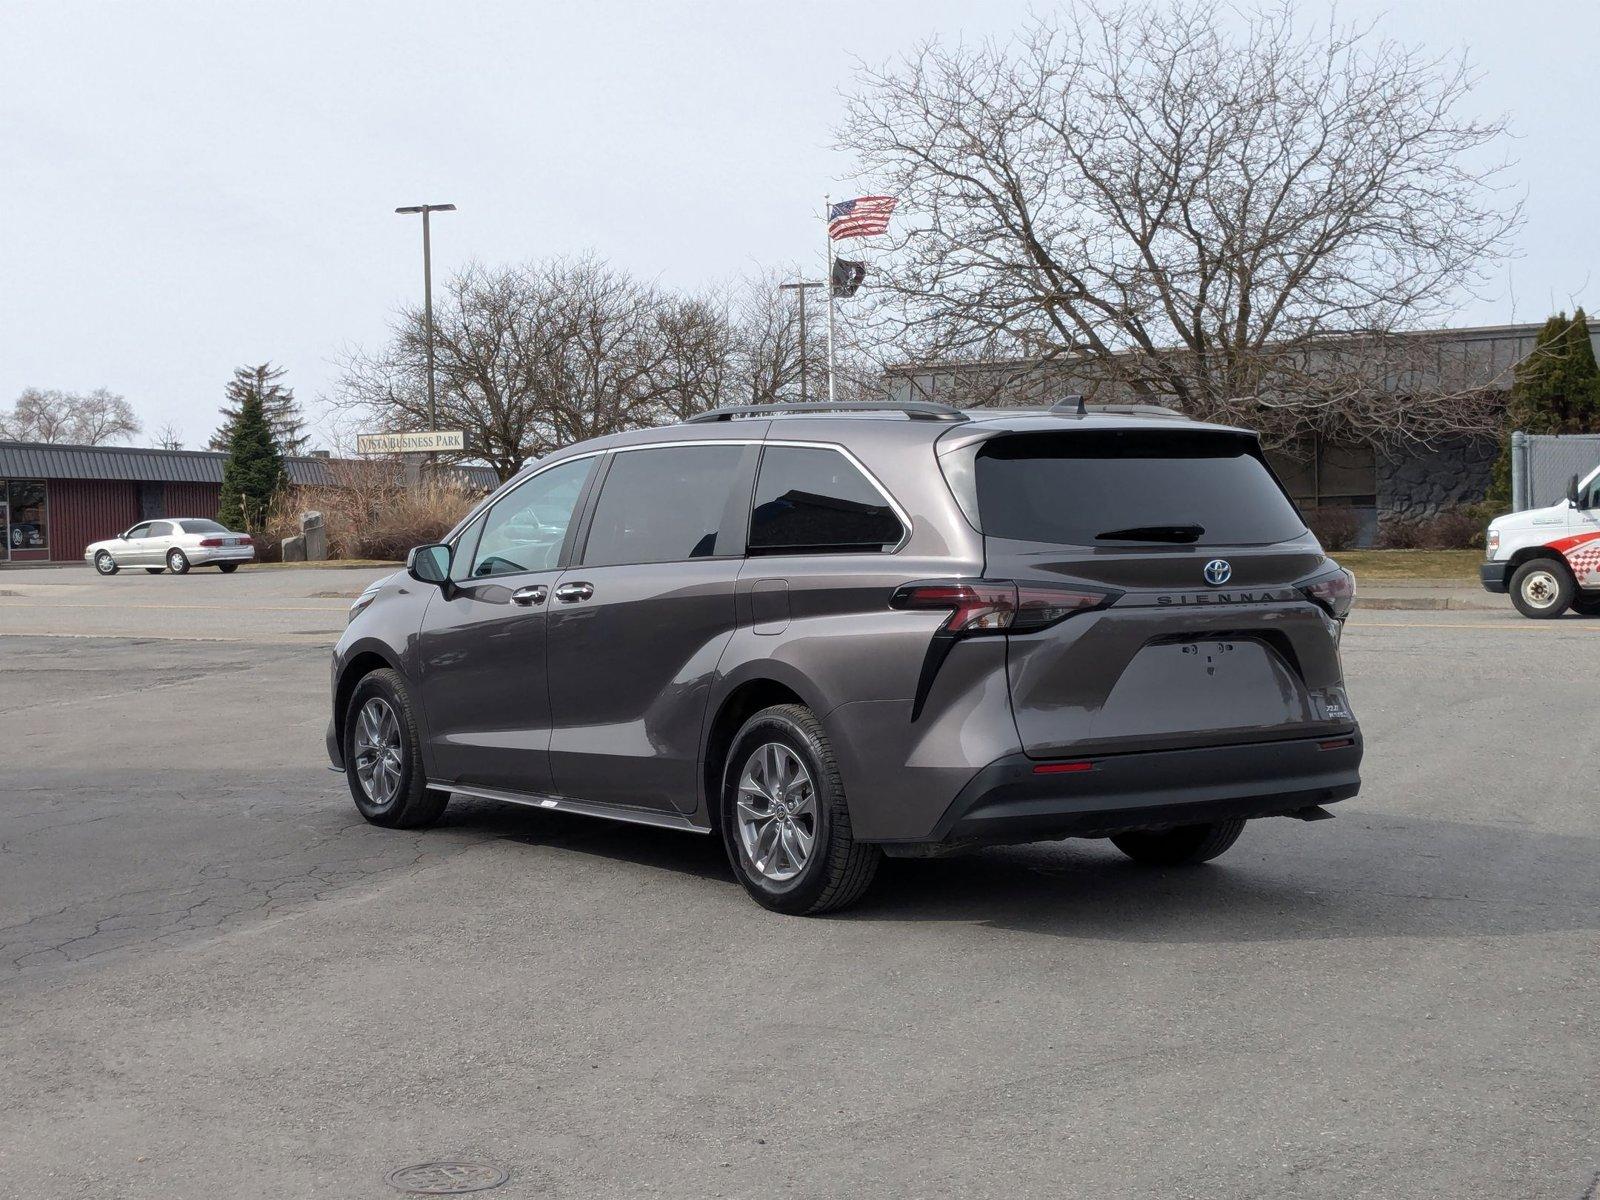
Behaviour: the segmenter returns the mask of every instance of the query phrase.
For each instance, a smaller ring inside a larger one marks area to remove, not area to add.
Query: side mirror
[[[416,547],[409,552],[406,563],[407,572],[412,578],[421,582],[439,585],[448,583],[452,552],[447,544],[434,544]]]
[[[1579,476],[1575,474],[1570,477],[1567,489],[1566,496],[1569,506],[1575,508],[1579,507]]]

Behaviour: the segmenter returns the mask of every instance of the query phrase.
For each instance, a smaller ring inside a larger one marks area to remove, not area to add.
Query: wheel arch
[[[1535,545],[1517,550],[1508,561],[1506,576],[1508,583],[1512,574],[1529,562],[1541,559],[1547,559],[1561,567],[1568,575],[1572,576],[1571,567],[1563,553],[1547,545]]]
[[[382,669],[399,669],[398,665],[385,654],[369,645],[358,650],[349,656],[341,666],[335,691],[333,716],[338,747],[342,748],[344,743],[346,716],[351,697],[362,679],[374,671]]]
[[[800,704],[816,712],[817,708],[789,683],[768,675],[754,675],[735,684],[725,695],[707,724],[703,745],[700,777],[701,803],[712,830],[720,832],[721,786],[726,767],[726,760],[737,732],[750,717],[765,708],[786,704]]]

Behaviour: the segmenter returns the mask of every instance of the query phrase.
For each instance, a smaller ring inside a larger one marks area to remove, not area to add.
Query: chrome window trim
[[[447,540],[454,556],[461,536],[478,517],[517,487],[547,470],[575,461],[612,454],[685,446],[772,446],[832,450],[839,453],[856,468],[895,514],[902,527],[902,539],[891,548],[877,553],[886,555],[899,553],[911,540],[913,520],[896,498],[869,467],[847,447],[838,442],[784,438],[743,437],[738,438],[668,439],[593,450],[558,458],[538,465],[514,476],[467,514]],[[774,554],[756,557],[829,557],[821,555],[799,553],[794,555]]]

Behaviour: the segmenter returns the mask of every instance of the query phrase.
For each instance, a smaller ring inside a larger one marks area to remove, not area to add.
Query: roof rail
[[[1165,406],[1150,404],[1115,403],[1087,405],[1081,395],[1071,395],[1051,406],[1050,414],[1084,417],[1094,414],[1152,416],[1178,420],[1190,420],[1187,415],[1179,411]]]
[[[702,423],[763,416],[830,413],[835,412],[888,412],[904,414],[909,420],[968,421],[968,416],[958,409],[941,403],[920,401],[886,401],[882,402],[829,402],[783,403],[723,407],[688,417],[685,423]]]

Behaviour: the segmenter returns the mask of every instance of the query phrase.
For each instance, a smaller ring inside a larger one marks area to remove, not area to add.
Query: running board
[[[526,794],[487,788],[450,784],[434,786],[436,790],[539,809],[569,813],[623,822],[709,835],[711,829],[696,825],[689,817],[678,814],[533,794]]]

